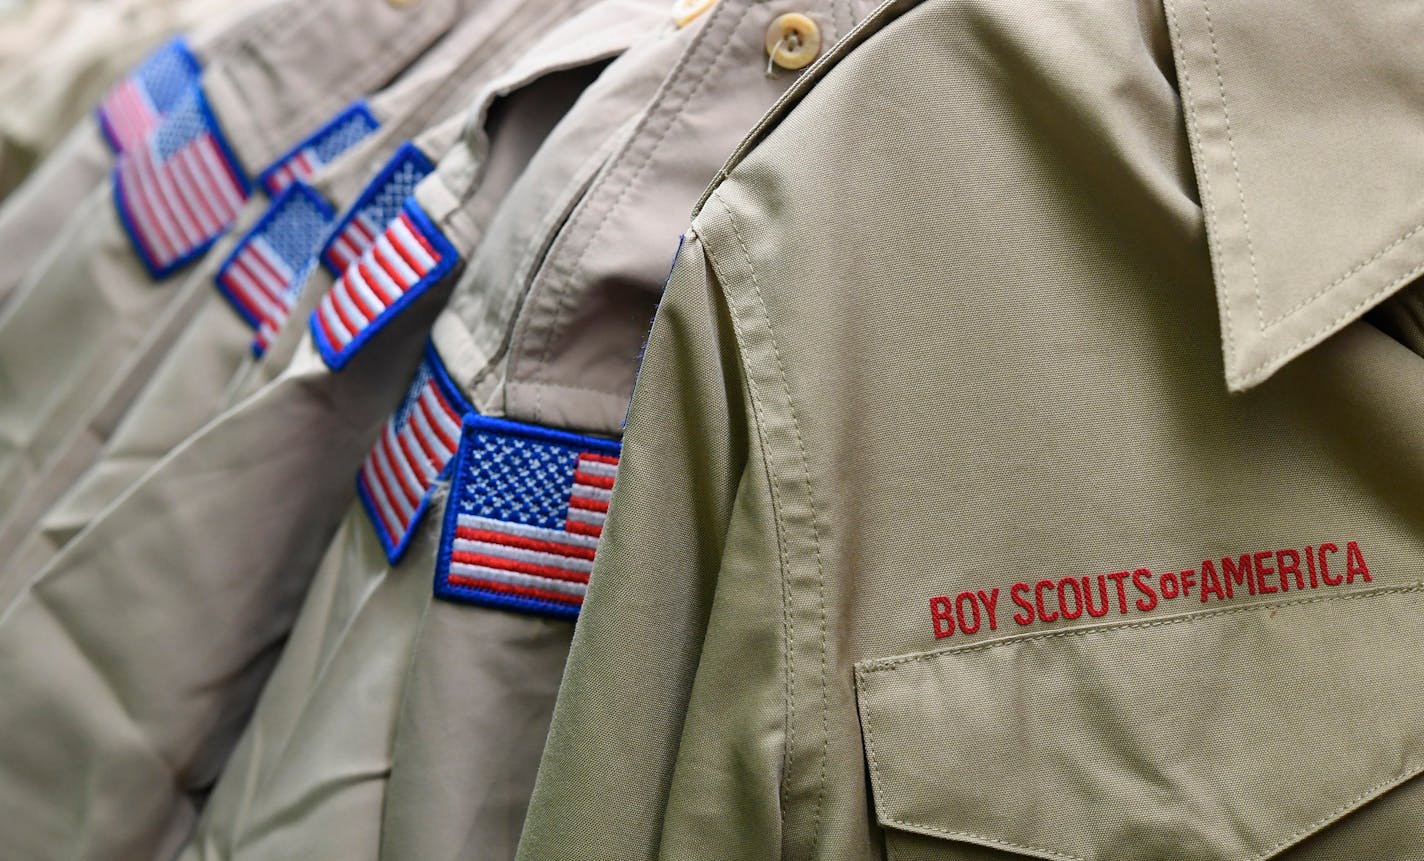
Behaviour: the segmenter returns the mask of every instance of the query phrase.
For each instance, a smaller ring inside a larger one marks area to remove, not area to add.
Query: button
[[[801,69],[813,61],[819,53],[821,41],[818,25],[809,17],[799,13],[786,13],[775,19],[766,31],[765,46],[771,63],[789,70]]]
[[[680,29],[693,21],[715,4],[718,0],[675,0],[673,7],[673,16],[676,24]]]
[[[387,0],[387,4],[395,8],[407,8],[412,7],[418,4],[421,0]]]

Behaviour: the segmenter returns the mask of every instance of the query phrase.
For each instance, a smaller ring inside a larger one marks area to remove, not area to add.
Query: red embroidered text
[[[1192,601],[1203,604],[1245,596],[1255,596],[1373,582],[1358,542],[1348,541],[1344,549],[1330,542],[1298,549],[1281,549],[1203,560],[1199,568],[1158,572],[1143,568],[1100,574],[1016,582],[1001,590],[998,586],[929,598],[930,612],[935,638],[994,631],[1009,621],[1020,627],[1063,620],[1093,619],[1149,612],[1168,602]]]

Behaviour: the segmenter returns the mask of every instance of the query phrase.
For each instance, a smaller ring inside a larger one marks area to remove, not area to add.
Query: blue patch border
[[[153,280],[162,280],[205,254],[213,244],[230,230],[230,224],[216,235],[181,255],[166,266],[161,266],[151,258],[125,206],[124,184],[120,174],[119,165],[115,164],[111,172],[113,184],[113,198],[118,218],[138,257]],[[227,141],[220,124],[211,109],[200,85],[194,85],[197,108],[204,118],[219,149],[237,179],[245,202],[251,198],[252,185]]]
[[[379,194],[394,172],[398,171],[409,159],[428,174],[434,171],[434,164],[420,149],[410,142],[405,142],[399,146],[333,228],[329,238],[319,252],[320,263],[337,279],[344,273],[328,260],[328,252],[334,239],[345,231],[346,227],[375,196]],[[384,229],[383,225],[377,229]]]
[[[272,194],[269,180],[286,162],[302,150],[319,142],[323,136],[329,133],[352,116],[361,115],[371,122],[371,126],[367,132],[367,136],[380,128],[380,123],[364,99],[351,104],[277,158],[265,169],[257,175],[256,181],[268,195]]]
[[[399,563],[417,532],[427,510],[434,486],[426,490],[412,515],[410,525],[405,534],[399,541],[388,534],[376,503],[371,499],[358,469],[356,484],[357,494],[389,562],[393,566]],[[433,343],[427,339],[423,357],[430,365],[437,388],[456,405],[467,418],[475,411],[449,375]],[[457,451],[444,466],[436,480],[449,476],[459,452],[458,446]],[[383,434],[389,418],[380,426]]]
[[[576,620],[582,608],[534,598],[490,592],[472,587],[450,584],[449,569],[458,512],[457,500],[460,490],[457,482],[452,481],[443,522],[434,575],[434,596],[448,601],[517,611],[559,619]],[[532,425],[506,419],[487,417],[472,411],[464,418],[459,449],[450,462],[450,475],[457,476],[464,472],[467,461],[474,456],[471,443],[477,432],[491,432],[506,436],[517,436],[536,441],[578,448],[585,451],[621,458],[622,442]]]
[[[458,251],[423,211],[412,195],[405,200],[401,211],[411,217],[425,238],[441,256],[435,266],[358,332],[344,348],[338,349],[328,340],[318,319],[320,308],[314,308],[308,319],[308,326],[319,352],[327,366],[334,372],[340,372],[369,340],[376,335],[408,306],[419,298],[433,285],[450,272],[460,259]],[[331,290],[339,285],[334,283]]]
[[[202,70],[201,64],[185,39],[181,34],[174,37],[144,58],[139,64],[130,71],[129,77],[138,72],[146,62],[165,50],[176,50],[189,69],[192,77],[195,81],[201,76]],[[103,110],[102,103],[94,111],[102,136],[113,153],[117,154],[123,151],[113,130]]]
[[[335,210],[315,189],[303,182],[297,180],[275,198],[259,220],[238,241],[214,274],[213,279],[216,288],[238,315],[256,331],[260,326],[262,321],[251,316],[238,298],[222,284],[222,277],[229,269],[238,255],[256,235],[263,231],[287,204],[292,197],[299,195],[306,197],[329,221],[335,217]]]

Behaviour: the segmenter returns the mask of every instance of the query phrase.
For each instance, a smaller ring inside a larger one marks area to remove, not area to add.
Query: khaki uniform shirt
[[[889,4],[815,69],[734,157],[694,217],[654,324],[630,414],[611,512],[571,654],[518,857],[528,860],[677,858],[798,859],[1405,859],[1424,853],[1420,669],[1424,536],[1424,365],[1416,279],[1424,266],[1424,117],[1417,108],[1424,10],[1371,4],[1107,0],[1070,4],[930,0]]]
[[[553,238],[534,247],[547,249],[511,270],[492,265],[485,276],[473,266],[433,333],[433,343],[482,416],[538,428],[619,438],[635,375],[638,352],[662,290],[680,216],[739,136],[796,80],[797,70],[777,66],[767,75],[767,35],[785,12],[809,16],[823,45],[828,46],[869,9],[828,2],[782,3],[723,0],[699,24],[703,28],[628,137],[571,209]],[[455,525],[447,506],[463,512],[472,495],[494,496],[504,490],[502,482],[476,478],[471,458],[432,499],[423,543],[414,543],[399,568],[428,581],[434,569],[437,596],[424,611],[401,696],[387,803],[383,858],[471,858],[492,832],[491,823],[522,823],[532,785],[534,752],[542,748],[571,632],[568,621],[536,617],[488,587],[475,594],[454,584],[450,562]],[[495,799],[509,809],[495,820],[484,807],[461,803],[468,798]],[[515,744],[508,743],[511,708],[524,717]],[[517,775],[505,793],[491,789],[492,776]],[[527,572],[515,553],[504,572]],[[522,297],[495,288],[501,282],[518,284]],[[513,844],[501,841],[498,857],[513,857]]]
[[[144,151],[186,153],[168,140],[190,134],[197,143],[183,145],[226,152],[227,170],[212,170],[216,178],[188,182],[190,164],[174,154],[165,167],[146,166],[136,153],[120,160],[114,181],[96,191],[64,232],[66,251],[48,258],[45,267],[30,272],[20,290],[0,312],[0,510],[7,510],[45,470],[145,333],[176,294],[180,279],[164,280],[226,229],[221,207],[238,204],[235,172],[257,173],[252,166],[270,165],[352,100],[384,85],[459,21],[480,0],[433,0],[395,8],[384,0],[331,1],[306,4],[260,43],[201,74],[201,102],[157,128]],[[205,134],[195,135],[200,118],[210,126]],[[192,212],[186,221],[177,214],[180,209]]]
[[[69,247],[60,231],[89,195],[102,184],[112,167],[114,150],[95,118],[95,103],[99,94],[77,104],[91,115],[78,119],[27,179],[0,204],[0,305],[4,304],[32,268],[42,266],[41,260],[65,253]],[[285,27],[300,0],[247,0],[204,22],[182,38],[197,67],[209,66],[269,41],[278,28]],[[89,3],[90,8],[101,8],[104,3]],[[63,11],[62,1],[52,7]]]
[[[381,858],[512,857],[572,627],[565,620],[431,599],[449,487],[442,479],[394,562],[364,505],[352,505],[340,528],[252,722],[206,812],[198,842],[252,857],[350,854],[345,838],[323,823],[380,816]],[[431,362],[449,373],[453,399],[475,399],[481,414],[563,431],[617,436],[632,383],[634,361],[664,279],[678,221],[734,140],[795,76],[766,77],[763,35],[778,12],[772,4],[724,1],[705,24],[674,31],[665,5],[654,5],[664,32],[617,59],[560,124],[502,205],[434,332]],[[544,412],[505,397],[506,382],[518,382],[546,362],[548,375],[570,385],[543,391]],[[338,776],[360,772],[365,778],[337,797],[324,789]],[[448,174],[442,170],[416,193],[436,201]],[[520,374],[502,370],[513,355]]]
[[[390,577],[390,563],[363,510],[342,504],[348,512],[316,571],[311,591],[251,723],[212,796],[186,859],[319,857],[376,858],[383,842],[382,814],[391,764],[390,746],[412,642],[431,590],[428,575]],[[558,92],[597,69],[612,46],[640,43],[666,19],[665,3],[616,1],[597,5],[552,30],[497,90],[510,92],[490,117],[493,148],[457,146],[416,191],[424,211],[434,213],[452,206],[482,222],[493,200],[470,186],[478,160],[486,163],[484,184],[505,171],[499,141],[539,105],[555,105]],[[588,167],[601,140],[623,128],[630,113],[646,98],[675,57],[663,48],[658,65],[649,69],[646,46],[639,44],[617,61],[588,88],[509,191],[509,201],[530,201],[533,188],[543,204],[551,191],[567,193],[564,171]],[[533,775],[506,775],[480,799],[465,799],[488,827],[480,852],[486,857],[511,856],[518,831],[518,809],[506,799],[527,794]],[[471,265],[479,265],[490,243],[506,248],[507,204],[474,254]],[[532,732],[519,745],[507,738],[504,749],[525,751],[525,762],[533,763],[540,739]],[[400,334],[401,352],[418,351],[425,332],[411,328]],[[396,332],[388,329],[386,343],[372,341],[362,352],[389,356]],[[360,457],[337,479],[342,487],[354,488]],[[387,389],[381,425],[402,396]],[[334,376],[339,380],[360,371],[361,355]],[[587,71],[557,72],[575,63],[580,52]],[[534,221],[541,224],[550,213],[542,204],[534,210]],[[312,354],[309,344],[297,353],[297,362]],[[585,172],[573,187],[580,188],[589,180]],[[328,789],[339,778],[342,791]]]
[[[228,411],[165,458],[45,567],[0,617],[0,724],[43,713],[58,745],[36,745],[16,733],[0,739],[0,821],[17,858],[47,858],[58,852],[82,858],[165,858],[191,830],[197,801],[219,774],[279,653],[315,569],[352,495],[353,477],[417,364],[424,335],[452,286],[460,264],[394,317],[335,374],[308,341],[277,380]],[[558,32],[486,91],[467,135],[447,206],[433,200],[419,216],[453,259],[467,257],[483,233],[483,223],[555,122],[606,60],[648,28],[625,4],[614,4],[601,27]],[[361,832],[344,818],[331,827],[361,846]],[[499,95],[508,95],[507,110],[484,117]]]
[[[249,232],[269,208],[264,197],[251,201],[232,232],[193,269],[162,317],[162,324],[153,328],[48,467],[0,523],[0,558],[10,555],[5,577],[11,586],[38,569],[46,559],[155,462],[231,402],[237,375],[252,361],[258,334],[223,272],[238,242],[247,243]],[[458,115],[431,127],[434,120],[460,113],[476,92],[567,10],[562,5],[486,0],[479,13],[466,19],[393,85],[365,102],[379,126],[335,161],[306,179],[323,200],[343,210],[365,204],[363,187],[408,138],[429,162],[440,158],[460,134]],[[326,289],[325,266],[314,268],[287,318],[299,321],[295,329],[304,330],[303,296]],[[296,338],[286,338],[278,348],[266,343],[262,358],[281,368],[290,358]],[[62,493],[66,496],[31,536],[31,529]]]
[[[207,26],[215,19],[247,15],[255,2],[234,3],[230,0],[109,0],[81,2],[48,0],[36,4],[22,36],[0,22],[0,97],[0,200],[60,143],[104,92],[158,43],[176,33]]]

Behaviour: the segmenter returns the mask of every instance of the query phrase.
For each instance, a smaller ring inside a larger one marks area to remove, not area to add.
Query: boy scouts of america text
[[[1204,560],[1198,569],[1158,572],[1145,568],[1102,574],[1016,582],[1007,588],[1007,601],[1001,602],[1000,586],[929,598],[929,606],[935,638],[997,630],[1011,622],[1019,628],[1058,621],[1146,613],[1166,603],[1191,601],[1203,604],[1249,595],[1253,596],[1373,582],[1358,542],[1348,541],[1343,551],[1334,542],[1301,548],[1274,550]]]

